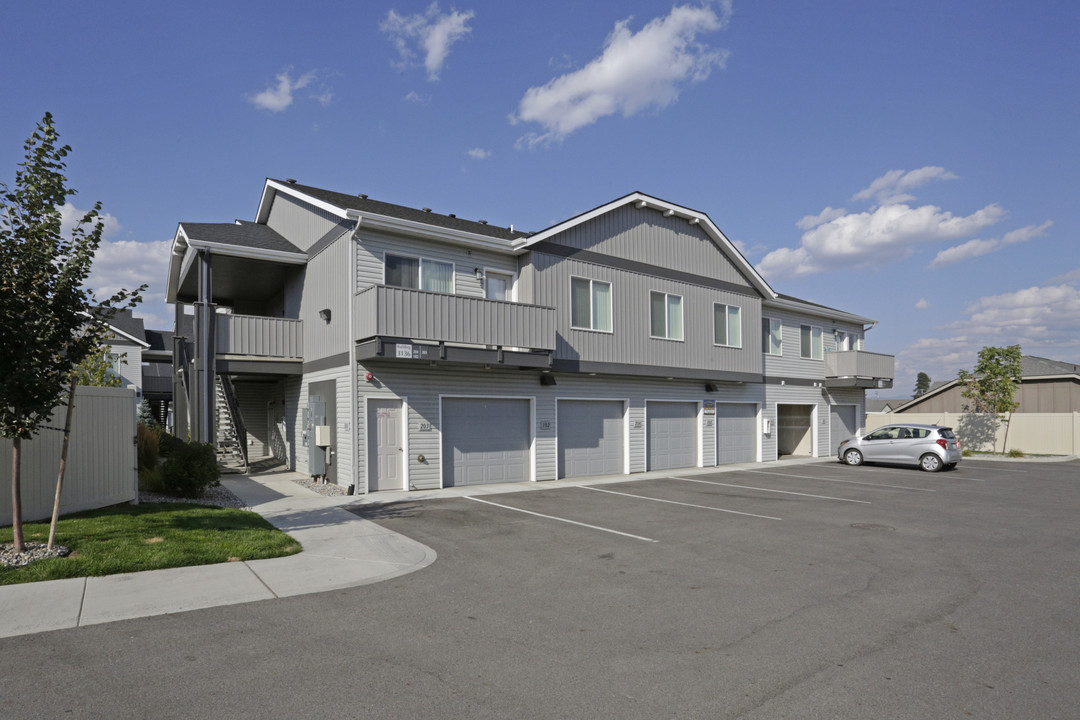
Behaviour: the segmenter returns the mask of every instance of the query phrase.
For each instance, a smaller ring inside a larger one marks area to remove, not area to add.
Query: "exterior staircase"
[[[245,472],[248,465],[247,433],[242,420],[232,384],[228,377],[217,374],[216,379],[215,406],[216,405],[217,436],[216,446],[219,462],[227,467],[239,467]]]

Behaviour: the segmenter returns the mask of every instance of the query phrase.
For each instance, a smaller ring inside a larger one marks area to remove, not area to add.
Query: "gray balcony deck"
[[[895,356],[863,351],[840,351],[827,353],[825,357],[825,374],[827,387],[891,387],[895,369]]]
[[[303,359],[303,328],[301,319],[294,319],[228,314],[220,314],[215,317],[216,335],[216,354],[221,355],[282,359]]]
[[[373,286],[358,293],[354,299],[354,338],[359,341],[380,337],[399,338],[419,341],[501,348],[517,348],[550,352],[555,350],[555,310],[549,307],[385,286]]]

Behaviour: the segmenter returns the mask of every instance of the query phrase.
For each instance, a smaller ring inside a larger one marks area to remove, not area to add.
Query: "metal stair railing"
[[[249,465],[246,428],[243,423],[231,378],[223,375],[218,375],[219,384],[235,434],[244,467]]]

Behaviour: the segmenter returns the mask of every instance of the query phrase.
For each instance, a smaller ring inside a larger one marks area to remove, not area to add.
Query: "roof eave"
[[[395,217],[365,212],[349,208],[346,212],[346,217],[361,226],[418,236],[426,239],[450,243],[464,246],[507,253],[518,253],[524,251],[524,243],[517,240],[502,239],[418,222]]]
[[[793,310],[806,314],[810,314],[831,319],[842,320],[864,325],[876,325],[878,321],[841,310],[780,298],[766,299],[764,303],[775,307]]]

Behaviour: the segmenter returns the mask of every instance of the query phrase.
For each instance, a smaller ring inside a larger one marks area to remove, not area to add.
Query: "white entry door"
[[[368,492],[383,490],[404,490],[402,467],[403,460],[402,413],[402,402],[398,399],[379,399],[370,401],[368,407]]]
[[[488,271],[485,274],[485,295],[486,299],[508,301],[512,300],[512,289],[513,275]]]

